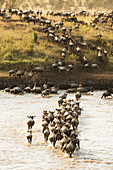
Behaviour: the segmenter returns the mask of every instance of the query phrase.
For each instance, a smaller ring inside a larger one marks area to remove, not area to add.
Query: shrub
[[[38,36],[36,32],[34,32],[33,35],[33,39],[36,43],[38,39]]]

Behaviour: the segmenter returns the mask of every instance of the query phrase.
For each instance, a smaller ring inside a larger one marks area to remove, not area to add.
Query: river
[[[79,133],[80,145],[80,149],[75,151],[75,155],[71,158],[65,155],[62,152],[58,143],[57,142],[56,149],[49,146],[49,144],[45,144],[43,139],[43,135],[41,132],[42,128],[41,125],[42,113],[44,109],[51,110],[55,109],[58,106],[57,103],[58,96],[64,93],[64,91],[59,91],[59,94],[47,98],[43,98],[39,95],[28,94],[20,95],[12,95],[4,93],[0,90],[0,154],[0,170],[9,170],[13,169],[20,170],[26,170],[30,169],[33,170],[51,170],[55,169],[60,170],[69,169],[91,169],[89,170],[96,169],[109,169],[109,170],[113,169],[113,99],[101,99],[102,91],[94,91],[94,95],[82,95],[80,105],[83,110],[81,115],[79,118],[80,123],[78,127]],[[36,115],[35,120],[35,124],[33,128],[33,141],[31,145],[28,145],[26,138],[27,126],[26,121],[28,120],[27,115]],[[75,98],[73,94],[69,94],[67,98]]]

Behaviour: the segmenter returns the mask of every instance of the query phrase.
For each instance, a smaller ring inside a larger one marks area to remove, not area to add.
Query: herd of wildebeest
[[[43,12],[38,10],[37,11],[29,10],[10,9],[8,10],[2,9],[4,10],[0,10],[0,15],[5,23],[13,21],[13,14],[19,17],[18,21],[31,23],[36,24],[41,27],[40,31],[44,33],[49,41],[54,42],[52,43],[57,43],[61,46],[63,46],[61,54],[61,59],[53,63],[51,67],[53,71],[57,70],[60,75],[60,72],[70,72],[73,68],[73,63],[66,65],[65,62],[65,58],[68,51],[75,54],[79,57],[79,61],[83,64],[85,68],[99,69],[100,66],[103,61],[103,58],[107,59],[108,52],[101,46],[97,46],[94,44],[84,42],[83,38],[81,35],[78,40],[74,40],[71,35],[72,29],[73,29],[70,25],[69,29],[65,27],[65,22],[70,22],[74,23],[74,29],[78,30],[80,25],[85,25],[99,31],[98,23],[101,24],[105,24],[109,26],[109,28],[113,28],[113,11],[109,12],[94,12],[92,15],[92,19],[89,25],[86,21],[79,21],[77,18],[78,15],[86,17],[92,14],[86,11],[74,12],[61,12],[47,11],[46,15],[43,15]],[[57,140],[60,143],[62,151],[67,153],[71,158],[76,148],[80,148],[80,141],[78,137],[78,133],[77,131],[79,123],[78,119],[81,114],[82,109],[80,108],[80,104],[79,100],[81,97],[82,92],[86,94],[94,91],[92,87],[84,87],[79,84],[75,83],[70,83],[70,88],[62,95],[59,97],[58,102],[59,108],[55,109],[54,111],[50,111],[44,110],[42,116],[42,131],[46,143],[49,140],[51,144],[55,147]],[[22,88],[17,86],[12,88],[8,87],[4,89],[4,91],[13,94],[21,94],[30,93],[41,94],[42,97],[47,97],[53,94],[58,94],[59,86],[58,88],[57,84],[53,86],[49,86],[47,80],[46,80],[42,86],[38,86],[35,82],[33,87],[29,86]],[[83,54],[82,49],[92,50],[97,52],[98,63],[93,63],[91,64]],[[28,127],[28,133],[27,137],[28,143],[32,144],[32,138],[33,136],[32,131],[32,127],[35,123],[34,118],[36,116],[28,116],[29,119],[27,123]],[[13,75],[21,79],[24,75],[26,68],[19,70],[15,68],[9,71],[10,79]],[[38,66],[32,70],[28,73],[28,77],[31,78],[37,74],[42,74],[46,69],[42,66]],[[102,94],[101,98],[112,97],[113,89],[108,89]],[[69,92],[75,93],[75,99],[66,99]],[[97,38],[101,43],[102,34],[99,32],[97,34]],[[108,54],[113,56],[113,51],[111,48]],[[60,23],[55,18],[55,17],[59,17]],[[54,21],[50,18],[54,17]]]
[[[79,121],[78,119],[81,114],[82,109],[80,107],[80,103],[78,100],[81,97],[78,93],[77,100],[77,101],[73,100],[74,99],[68,100],[66,99],[67,95],[66,91],[65,93],[60,96],[58,100],[58,105],[60,106],[53,111],[50,111],[44,110],[42,116],[42,134],[43,132],[45,142],[47,143],[48,141],[49,140],[51,144],[55,147],[56,143],[60,143],[62,151],[67,153],[71,157],[75,150],[76,149],[80,148],[80,141],[78,137],[78,132],[77,132]],[[28,127],[28,132],[27,137],[28,143],[32,144],[32,136],[33,138],[32,131],[32,127],[35,123],[34,118],[36,116],[28,116],[29,119],[27,123]]]

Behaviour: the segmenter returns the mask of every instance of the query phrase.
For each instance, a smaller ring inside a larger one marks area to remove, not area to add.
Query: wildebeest
[[[113,93],[112,89],[108,89],[107,91],[103,92],[102,96],[101,97],[101,98],[112,97],[112,93]]]
[[[16,74],[17,70],[18,69],[13,69],[9,71],[9,76],[12,77],[10,76]]]
[[[35,123],[34,118],[35,117],[37,116],[26,116],[30,119],[27,121],[28,128],[28,132],[30,128],[31,130],[32,128]]]
[[[49,127],[46,127],[46,128],[43,133],[44,133],[44,138],[46,143],[48,140],[48,136],[49,138],[50,132]]]
[[[33,143],[32,142],[32,131],[27,131],[28,133],[26,137],[28,141],[29,144]]]
[[[81,94],[80,91],[77,91],[75,95],[76,99],[77,100],[81,98]]]

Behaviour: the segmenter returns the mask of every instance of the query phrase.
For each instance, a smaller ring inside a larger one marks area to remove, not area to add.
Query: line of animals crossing
[[[80,141],[78,137],[78,129],[79,121],[78,119],[81,114],[82,109],[80,107],[80,101],[77,100],[80,99],[81,96],[78,97],[76,101],[76,99],[66,99],[68,94],[65,92],[64,94],[59,97],[63,99],[61,103],[58,98],[58,102],[59,107],[58,107],[53,111],[51,111],[43,110],[42,119],[42,134],[43,132],[45,142],[48,143],[48,141],[50,141],[54,148],[58,140],[60,143],[61,149],[62,151],[67,153],[71,158],[73,153],[74,154],[75,149],[79,149],[80,147]],[[34,116],[27,116],[29,120],[27,121],[28,129],[28,133],[26,137],[28,141],[29,145],[30,143],[31,145],[33,136],[32,132],[32,128],[35,123],[34,118],[36,117]]]
[[[52,83],[51,87],[48,83],[47,79],[45,79],[45,80],[42,84],[38,83],[35,82],[33,86],[32,83],[28,83],[30,84],[31,84],[31,85],[24,87],[17,86],[13,87],[9,88],[11,87],[7,87],[2,91],[12,94],[17,94],[15,95],[20,94],[30,93],[35,94],[41,94],[42,97],[48,96],[53,94],[57,94],[58,92],[59,87],[57,85],[53,85]],[[21,86],[24,86],[22,83]]]
[[[80,141],[78,137],[79,133],[78,132],[79,118],[83,109],[80,106],[80,99],[82,95],[82,92],[79,91],[75,93],[75,99],[67,99],[68,94],[69,93],[65,92],[61,95],[59,97],[57,101],[58,102],[58,106],[55,110],[51,111],[52,110],[46,111],[48,110],[43,110],[42,117],[42,132],[44,137],[44,141],[47,143],[49,142],[55,149],[56,143],[59,144],[60,144],[61,151],[68,154],[70,158],[73,155],[75,150],[80,148]],[[28,143],[28,144],[32,144],[32,140],[33,136],[32,131],[32,127],[33,127],[35,123],[34,118],[37,116],[27,116],[29,120],[27,121],[28,129],[26,139],[27,137]],[[108,90],[108,93],[104,92],[101,97],[101,98],[111,96],[111,92],[112,91]]]
[[[31,144],[32,142],[32,128],[35,123],[34,118],[35,117],[37,116],[26,116],[30,119],[27,121],[28,129],[27,133],[28,133],[26,137],[27,137],[28,143]]]
[[[34,86],[32,88],[29,86],[28,86],[23,89],[22,88],[17,86],[13,88],[10,88],[8,87],[3,90],[3,92],[6,92],[12,94],[17,94],[15,95],[19,94],[30,93],[37,94],[41,94],[42,97],[47,97],[51,95],[52,94],[56,94],[57,96],[59,88],[57,85],[54,85],[54,87],[52,83],[52,87],[49,84],[46,78],[44,85],[43,83],[42,88],[41,86],[37,86],[35,82]],[[72,83],[68,86],[71,86],[67,89],[67,93],[76,93],[75,96],[76,96],[76,100],[77,100],[81,97],[81,93],[87,94],[91,94],[93,91],[93,87],[85,87],[80,84],[74,83]],[[108,88],[107,90],[103,92],[101,98],[106,98],[111,97],[112,99],[113,93],[113,88]],[[63,100],[62,98],[59,98],[59,102]]]
[[[81,96],[80,92],[75,94],[75,99],[67,99],[68,92],[67,94],[65,91],[65,93],[58,97],[58,106],[55,110],[51,111],[52,110],[46,111],[48,110],[43,110],[42,117],[42,131],[44,138],[45,143],[49,144],[50,143],[55,148],[56,148],[56,144],[59,145],[62,152],[68,154],[71,159],[74,154],[75,150],[81,149],[80,148],[80,140],[78,136],[79,134],[78,132],[79,118],[83,109],[80,106],[80,101]],[[28,129],[26,139],[27,137],[28,143],[28,144],[32,144],[32,140],[33,136],[32,131],[32,127],[33,127],[35,123],[34,118],[37,116],[27,116],[29,120],[27,121]],[[102,96],[103,98],[104,94],[104,92]]]

